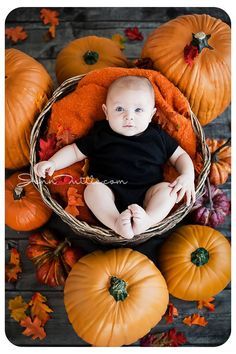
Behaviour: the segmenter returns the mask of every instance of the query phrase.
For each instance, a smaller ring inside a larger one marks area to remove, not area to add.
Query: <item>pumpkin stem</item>
[[[230,146],[231,142],[231,138],[228,139],[228,140],[214,151],[211,156],[211,161],[214,162],[218,162],[218,155],[217,157],[218,152],[222,150],[225,146]]]
[[[66,245],[70,245],[70,243],[67,239],[66,237],[65,240],[59,244],[57,248],[55,249],[54,254],[56,257],[60,252]]]
[[[126,287],[127,285],[125,281],[114,276],[112,276],[110,280],[110,285],[111,285],[109,289],[110,294],[113,296],[116,301],[124,301],[128,294]]]
[[[23,187],[17,186],[14,188],[13,195],[14,200],[19,200],[25,195],[25,191]]]
[[[208,263],[209,257],[209,252],[204,248],[201,247],[195,250],[195,251],[191,253],[191,262],[197,266],[198,267],[203,265],[207,263]]]
[[[89,65],[93,65],[93,64],[97,63],[99,56],[99,54],[97,52],[93,51],[87,51],[83,56],[84,61]]]
[[[192,35],[192,41],[191,43],[192,45],[197,47],[198,51],[198,53],[202,53],[200,52],[205,48],[209,48],[207,49],[213,50],[213,46],[212,48],[208,43],[208,39],[212,36],[209,34],[207,35],[203,32],[199,32],[195,34],[193,32]]]
[[[209,178],[207,176],[207,181],[208,195],[208,200],[210,205],[210,209],[212,210],[214,209],[213,206],[212,198],[211,189]]]

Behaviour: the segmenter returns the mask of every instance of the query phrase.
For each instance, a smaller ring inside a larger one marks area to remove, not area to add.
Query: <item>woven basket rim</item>
[[[150,228],[140,235],[136,235],[130,240],[123,238],[112,230],[107,228],[106,226],[102,227],[88,224],[87,222],[79,220],[65,211],[55,199],[53,199],[48,188],[41,178],[36,175],[34,171],[34,165],[38,162],[36,156],[36,146],[40,132],[40,129],[46,115],[51,109],[52,105],[67,93],[69,94],[86,74],[81,74],[68,79],[61,84],[54,92],[42,110],[35,122],[31,132],[30,143],[30,170],[31,180],[34,185],[39,191],[44,202],[48,206],[57,214],[61,217],[62,220],[70,226],[73,231],[81,236],[92,239],[91,240],[107,244],[119,244],[123,245],[132,244],[137,244],[145,241],[152,237],[163,234],[165,232],[171,229],[187,215],[192,208],[192,204],[189,205],[183,204],[175,211],[169,215],[163,220]],[[211,158],[210,152],[206,142],[205,135],[203,129],[194,113],[192,111],[189,104],[189,109],[192,126],[195,133],[200,142],[201,151],[203,158],[203,167],[201,172],[198,177],[196,188],[196,198],[200,197],[204,192],[204,188],[205,182],[210,170]]]

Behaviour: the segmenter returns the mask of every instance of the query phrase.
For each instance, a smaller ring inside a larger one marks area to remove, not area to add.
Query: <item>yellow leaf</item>
[[[18,322],[25,319],[27,317],[25,313],[26,309],[28,308],[28,304],[24,302],[22,296],[17,296],[13,299],[9,300],[8,304],[8,308],[11,312],[11,317],[17,321]]]

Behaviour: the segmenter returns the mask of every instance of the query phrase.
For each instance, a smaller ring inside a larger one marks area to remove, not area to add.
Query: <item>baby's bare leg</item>
[[[131,220],[131,214],[130,210],[126,210],[120,214],[115,204],[115,200],[114,195],[112,191],[109,187],[104,184],[100,182],[89,183],[84,192],[84,198],[86,203],[89,208],[97,218],[100,221],[105,225],[113,230],[120,235],[125,238],[132,238],[134,234],[132,229]]]
[[[151,187],[146,193],[144,201],[144,210],[140,205],[134,204],[128,207],[131,210],[133,218],[133,225],[134,235],[139,234],[147,230],[148,228],[161,221],[166,217],[174,205],[177,199],[177,194],[170,195],[172,188],[168,186],[170,183],[162,182]]]

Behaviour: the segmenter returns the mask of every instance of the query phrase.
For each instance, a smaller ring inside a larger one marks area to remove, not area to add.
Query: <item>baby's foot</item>
[[[131,219],[132,215],[130,210],[127,209],[121,213],[116,221],[115,226],[115,232],[125,238],[130,239],[134,236],[134,233],[132,228]]]
[[[133,223],[132,224],[134,235],[137,235],[142,233],[148,229],[153,223],[151,218],[150,217],[142,207],[137,204],[133,204],[128,206],[128,209],[131,211]]]

